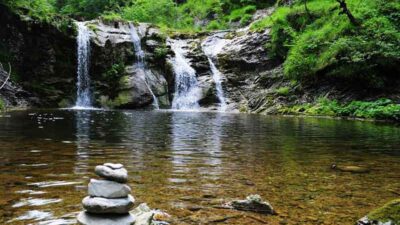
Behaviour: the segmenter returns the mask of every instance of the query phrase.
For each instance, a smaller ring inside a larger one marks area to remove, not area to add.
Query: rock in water
[[[380,208],[376,209],[371,212],[366,216],[357,221],[357,225],[400,225],[400,199],[396,199],[396,200],[391,201],[386,204]]]
[[[233,209],[245,211],[250,211],[265,214],[269,214],[273,215],[276,214],[274,210],[271,205],[267,202],[263,201],[261,197],[258,195],[250,195],[244,200],[235,200],[230,202],[225,205],[226,206]]]
[[[125,168],[113,169],[111,167],[103,165],[96,166],[95,173],[99,176],[108,180],[115,181],[121,183],[126,183],[127,181],[128,176],[127,171]]]
[[[116,215],[104,215],[92,214],[85,212],[80,212],[77,218],[77,219],[80,224],[87,225],[131,225],[135,224],[135,217],[130,214]]]
[[[331,168],[335,170],[344,172],[359,173],[367,173],[371,171],[367,168],[358,166],[341,166],[334,164],[332,164]]]
[[[89,195],[92,197],[100,197],[112,199],[115,198],[122,198],[126,197],[130,194],[131,190],[129,186],[125,184],[118,183],[118,182],[103,180],[91,179],[88,188]]]
[[[125,198],[112,199],[108,199],[99,197],[85,197],[82,201],[83,206],[86,210],[87,212],[97,214],[107,214],[111,213],[120,214],[128,213],[129,211],[134,205],[135,200],[134,199],[131,195],[127,195],[129,196]]]

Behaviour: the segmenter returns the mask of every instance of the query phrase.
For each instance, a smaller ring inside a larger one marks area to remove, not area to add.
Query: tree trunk
[[[336,0],[340,5],[341,10],[343,10],[339,13],[342,14],[346,14],[352,24],[356,26],[360,25],[358,21],[353,15],[348,8],[346,3],[345,0]]]

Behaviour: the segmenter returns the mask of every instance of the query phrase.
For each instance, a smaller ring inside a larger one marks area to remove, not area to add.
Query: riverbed
[[[73,224],[76,213],[82,210],[80,202],[87,193],[86,187],[90,178],[95,178],[94,167],[105,162],[116,162],[124,164],[130,174],[129,184],[138,203],[145,202],[152,208],[159,208],[171,214],[178,224],[351,224],[371,210],[400,195],[400,127],[389,124],[316,118],[304,118],[204,112],[75,110],[39,110],[35,111],[19,111],[0,114],[0,224]],[[259,194],[275,208],[278,214],[271,216],[221,209],[220,204],[233,199],[242,199],[251,194]],[[340,165],[356,165],[371,168],[369,173],[357,174],[335,171],[330,168],[333,163]]]

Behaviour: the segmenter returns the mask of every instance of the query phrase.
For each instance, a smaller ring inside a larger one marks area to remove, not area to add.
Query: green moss
[[[87,28],[93,31],[93,32],[97,33],[98,29],[98,27],[94,24],[88,23],[87,26]]]
[[[158,59],[164,59],[168,53],[169,50],[165,44],[161,45],[163,46],[159,46],[155,48],[155,57]]]
[[[400,224],[400,199],[396,199],[396,200],[391,201],[383,206],[383,207],[377,209],[368,214],[367,216],[370,220],[379,221],[383,223],[390,222],[390,221],[394,224]]]
[[[284,96],[288,96],[290,92],[290,87],[281,87],[277,89],[276,92],[278,95]]]
[[[124,105],[130,102],[131,97],[132,93],[129,91],[123,91],[119,93],[116,99],[114,99],[112,103],[113,107],[118,107],[122,105]]]
[[[58,107],[62,108],[66,108],[70,106],[71,106],[71,101],[68,99],[63,99],[58,103]]]

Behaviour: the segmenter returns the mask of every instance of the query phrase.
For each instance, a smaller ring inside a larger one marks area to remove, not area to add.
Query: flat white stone
[[[92,197],[88,196],[83,199],[82,202],[83,206],[87,212],[91,213],[100,214],[107,214],[111,213],[118,214],[123,214],[128,213],[130,209],[134,206],[135,199],[130,195],[127,196],[129,197],[124,198],[112,199],[108,199],[100,197]]]
[[[104,163],[103,165],[108,167],[112,169],[120,169],[124,167],[122,164],[118,163],[117,164],[111,163]]]
[[[102,165],[100,165],[95,167],[95,173],[99,176],[103,178],[121,183],[126,183],[127,181],[128,176],[127,171],[125,168],[115,169],[113,169],[109,167]]]
[[[102,197],[111,199],[116,198],[123,198],[128,196],[131,192],[131,188],[127,185],[112,181],[104,180],[91,179],[89,184],[88,187],[88,192],[91,197]]]
[[[86,225],[130,225],[135,224],[136,219],[135,218],[132,214],[128,213],[129,214],[113,215],[103,215],[93,214],[85,212],[80,212],[77,218],[79,224]]]

